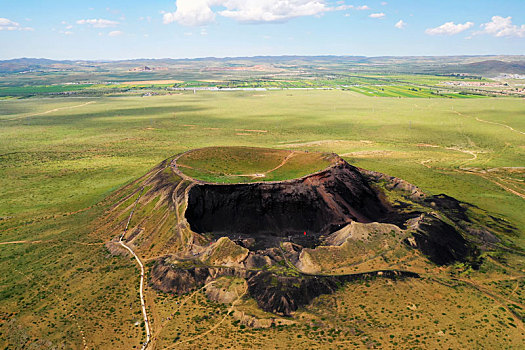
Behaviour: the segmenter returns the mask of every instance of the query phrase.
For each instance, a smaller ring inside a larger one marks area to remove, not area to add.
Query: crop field
[[[384,97],[401,97],[424,98],[433,98],[437,97],[446,98],[475,98],[480,96],[471,95],[458,93],[442,92],[436,89],[420,88],[416,86],[402,85],[369,85],[365,86],[353,86],[347,87],[344,89],[371,96]]]
[[[224,162],[214,164],[205,159],[180,159],[181,166],[232,175],[263,173],[276,167],[289,153],[298,152],[280,168],[268,174],[266,180],[296,177],[294,161],[303,167],[306,162],[312,171],[323,168],[329,159],[300,158],[303,151],[335,152],[353,165],[405,179],[431,194],[443,193],[472,204],[517,227],[521,236],[510,238],[523,248],[525,239],[525,100],[514,98],[439,98],[420,87],[379,86],[331,90],[307,90],[188,92],[157,96],[102,96],[7,99],[0,101],[0,278],[0,346],[25,343],[41,349],[58,343],[65,348],[139,348],[144,332],[139,306],[137,268],[129,256],[114,256],[103,245],[112,238],[94,228],[94,221],[114,204],[106,199],[116,190],[145,174],[163,160],[190,149],[228,145],[282,149],[280,158],[254,162],[234,171]],[[376,301],[391,299],[385,288],[375,289],[363,284],[350,285],[300,311],[305,323],[274,327],[262,330],[245,329],[226,315],[228,310],[207,300],[202,293],[177,297],[146,288],[146,299],[158,301],[158,309],[147,308],[154,313],[155,327],[175,311],[182,318],[167,325],[169,337],[158,342],[179,348],[194,348],[198,344],[217,345],[213,338],[228,344],[256,344],[262,348],[282,341],[283,348],[299,344],[331,348],[352,346],[458,348],[474,348],[487,345],[519,348],[516,324],[498,305],[485,303],[486,295],[474,291],[462,307],[458,301],[471,289],[465,284],[457,284],[454,294],[432,289],[426,280],[399,283],[393,292],[400,297],[386,306]],[[514,273],[502,270],[498,276],[484,276],[483,271],[475,272],[518,304],[524,299],[517,283],[499,283],[497,278]],[[365,293],[372,301],[349,307],[336,299],[360,300]],[[192,338],[220,323],[211,337]],[[519,272],[524,261],[508,261]],[[180,302],[189,296],[189,300],[176,311],[173,302]],[[401,331],[408,323],[413,331],[410,335]],[[254,306],[243,300],[239,307],[248,309]],[[435,304],[447,305],[447,310],[437,310]],[[349,334],[338,332],[340,328],[352,329]],[[225,178],[202,174],[215,181]],[[496,332],[505,333],[503,340],[496,337]],[[370,285],[389,283],[375,280]],[[440,97],[461,97],[455,93]],[[236,157],[221,154],[223,160]],[[456,327],[462,321],[465,329]]]

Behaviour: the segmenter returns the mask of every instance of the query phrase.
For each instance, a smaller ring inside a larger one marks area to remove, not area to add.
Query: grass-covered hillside
[[[198,180],[221,183],[236,183],[266,181],[280,181],[298,178],[324,169],[336,162],[336,157],[328,153],[310,153],[302,151],[275,150],[271,149],[247,147],[210,147],[190,151],[182,155],[176,162],[178,169],[188,176]],[[268,132],[264,130],[246,130],[250,132]]]

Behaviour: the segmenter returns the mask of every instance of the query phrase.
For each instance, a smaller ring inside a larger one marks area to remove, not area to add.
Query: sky
[[[0,0],[0,59],[27,57],[58,59],[108,60],[143,58],[181,58],[280,55],[416,56],[457,55],[525,55],[525,0],[372,0],[368,1],[332,0],[165,0],[145,1],[123,0],[71,0]]]

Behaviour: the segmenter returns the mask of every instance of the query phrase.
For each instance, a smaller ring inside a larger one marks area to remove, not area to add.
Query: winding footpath
[[[141,305],[147,337],[146,342],[143,343],[142,350],[145,350],[149,344],[151,340],[151,334],[147,314],[145,303],[144,292],[143,294],[144,286],[144,281],[145,271],[144,266],[142,262],[132,249],[125,244],[122,239],[122,235],[119,240],[119,244],[130,252],[134,257],[138,263],[141,269],[140,280],[140,295]]]
[[[144,265],[141,260],[131,247],[128,246],[124,241],[124,237],[127,232],[132,218],[138,203],[143,193],[144,189],[144,184],[154,177],[167,167],[164,167],[159,170],[149,178],[145,181],[143,183],[139,190],[137,199],[136,199],[127,221],[126,225],[122,233],[119,238],[119,244],[124,248],[129,251],[136,260],[139,265],[141,269],[140,278],[140,283],[139,292],[140,296],[141,306],[143,317],[146,333],[146,340],[143,344],[141,349],[144,350],[148,347],[151,342],[152,336],[150,326],[148,319],[145,301],[144,292],[144,288],[145,270]]]
[[[127,231],[138,202],[141,196],[144,189],[144,185],[140,189],[139,194],[136,200],[133,208],[130,213],[126,226],[123,232],[119,238],[119,244],[131,253],[138,263],[141,269],[140,278],[140,286],[139,291],[142,311],[146,333],[146,340],[143,344],[141,349],[144,350],[146,349],[151,341],[151,333],[147,313],[145,302],[144,293],[144,281],[145,271],[144,266],[141,260],[131,248],[125,244],[123,240],[124,236]]]

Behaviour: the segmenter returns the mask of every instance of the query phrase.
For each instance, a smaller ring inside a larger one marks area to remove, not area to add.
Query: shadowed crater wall
[[[324,171],[300,179],[273,183],[233,184],[229,185],[201,184],[194,186],[189,192],[188,205],[185,215],[193,231],[200,233],[269,235],[278,236],[294,235],[303,233],[324,234],[330,233],[352,221],[364,222],[379,221],[387,214],[388,210],[369,185],[361,173],[354,167],[343,161]]]

